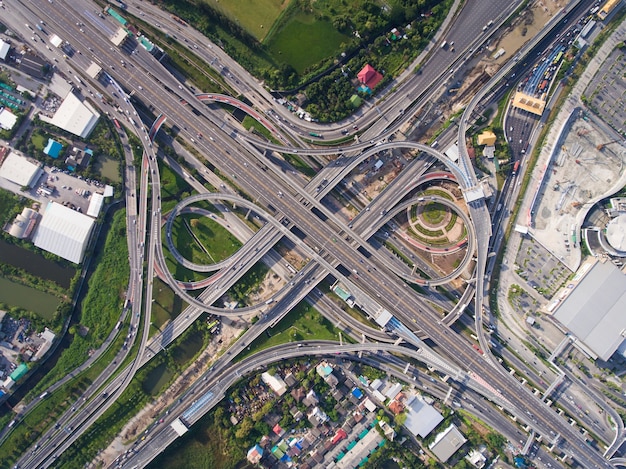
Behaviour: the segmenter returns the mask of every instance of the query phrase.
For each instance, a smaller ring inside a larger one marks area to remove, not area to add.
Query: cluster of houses
[[[330,390],[321,395],[312,384],[308,389],[290,370],[281,377],[279,370],[273,374],[266,372],[261,375],[261,381],[280,399],[288,393],[297,403],[289,411],[294,422],[309,421],[305,428],[301,424],[287,430],[273,420],[270,435],[265,435],[248,450],[247,460],[258,467],[277,468],[297,467],[301,469],[322,468],[353,468],[363,464],[388,441],[392,441],[397,437],[394,428],[379,417],[382,409],[393,415],[405,414],[403,426],[412,436],[426,438],[445,418],[432,406],[433,400],[388,379],[371,379],[353,374],[353,363],[343,363],[341,369],[325,359],[315,366],[315,371],[328,385]],[[440,432],[428,449],[444,463],[468,441],[455,425],[451,424]],[[330,400],[326,395],[333,396],[337,420],[333,421],[324,410],[326,401]],[[486,459],[479,451],[472,451],[473,459],[467,458],[478,468],[483,467]]]

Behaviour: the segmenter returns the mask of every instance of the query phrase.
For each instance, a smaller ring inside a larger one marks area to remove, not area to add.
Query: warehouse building
[[[0,177],[1,177],[16,184],[21,187],[33,187],[37,182],[43,173],[43,170],[39,164],[35,164],[25,157],[21,156],[17,153],[12,151],[8,155],[0,167]]]
[[[610,262],[597,262],[587,269],[579,283],[571,289],[571,293],[562,301],[555,313],[554,317],[585,345],[584,350],[594,358],[599,358],[605,361],[611,357],[626,338],[626,317],[623,306],[626,302],[626,275]]]
[[[439,434],[438,434],[434,442],[429,445],[429,448],[439,460],[445,463],[454,453],[460,449],[467,440],[454,424],[452,424]]]
[[[87,138],[98,122],[100,115],[87,101],[80,101],[78,97],[72,93],[69,93],[52,118],[41,114],[39,116],[42,121],[47,122],[82,138]]]
[[[17,116],[11,112],[8,108],[0,108],[0,129],[8,130],[11,131],[17,122]]]
[[[33,237],[33,243],[38,247],[77,264],[82,261],[94,225],[95,219],[55,202],[50,202],[46,208],[41,221]]]

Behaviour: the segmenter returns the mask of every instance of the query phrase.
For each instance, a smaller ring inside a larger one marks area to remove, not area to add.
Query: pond
[[[36,313],[46,320],[51,321],[56,310],[61,300],[53,295],[11,281],[4,278],[0,277],[0,301],[9,305],[23,308]]]
[[[203,333],[197,330],[187,336],[186,340],[175,347],[172,351],[172,356],[176,364],[180,366],[184,365],[188,362],[200,351],[204,344],[203,337]]]
[[[162,363],[148,373],[145,379],[142,384],[142,388],[146,393],[154,396],[158,394],[163,386],[170,380],[174,373],[174,372],[168,369],[166,363]]]
[[[0,262],[17,267],[33,275],[43,279],[52,281],[64,288],[69,289],[71,280],[76,272],[74,268],[68,266],[66,267],[44,257],[42,255],[0,239]]]
[[[111,182],[116,183],[122,182],[121,181],[119,170],[119,163],[116,159],[106,156],[100,155],[95,162],[94,167],[97,172],[104,178],[108,178]]]

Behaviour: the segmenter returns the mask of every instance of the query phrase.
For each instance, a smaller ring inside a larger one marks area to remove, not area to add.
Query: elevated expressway
[[[472,349],[452,338],[448,331],[434,326],[436,322],[434,312],[418,303],[413,296],[402,292],[401,284],[389,272],[379,273],[375,276],[364,273],[355,282],[365,289],[371,291],[376,288],[385,293],[384,302],[386,307],[395,311],[420,311],[425,317],[419,317],[421,327],[439,344],[458,357],[464,357],[469,367],[488,376],[490,371]],[[231,158],[220,162],[220,167],[246,176],[244,184],[249,191],[266,200],[263,194],[274,194],[277,187],[289,190],[280,181],[272,180],[255,170],[246,169],[239,161]],[[510,402],[518,402],[540,413],[534,414],[542,421],[536,426],[562,430],[563,436],[567,436],[569,441],[580,441],[576,435],[559,420],[554,420],[552,413],[544,413],[543,406],[539,407],[531,397],[519,402],[520,396],[508,389],[509,379],[498,374],[493,377],[494,384],[502,386]],[[291,196],[284,197],[290,199],[287,203],[272,196],[270,201],[296,225],[305,229],[312,242],[318,245],[332,233],[326,226],[318,226],[303,218],[301,212],[293,209],[299,205]],[[329,246],[330,255],[348,265],[358,265],[359,257],[342,238],[337,246]],[[172,108],[169,103],[159,99],[158,95],[153,95],[153,102],[162,105],[165,111],[173,116],[178,115],[182,110]],[[595,453],[587,454],[590,461],[597,461]],[[155,204],[153,198],[153,208],[158,208]],[[160,235],[153,233],[156,239]],[[160,227],[155,231],[160,232]]]
[[[468,368],[476,370],[472,374],[473,379],[478,379],[478,375],[487,376],[492,375],[484,369],[485,362],[468,345],[460,343],[454,335],[433,325],[438,323],[435,313],[422,304],[414,303],[412,295],[403,292],[402,286],[394,277],[378,270],[375,276],[365,272],[351,282],[366,290],[373,291],[377,290],[384,294],[381,300],[386,307],[394,311],[420,311],[420,315],[413,317],[419,320],[418,327],[422,327],[440,346],[448,349],[450,353],[465,357]],[[285,200],[294,196],[285,191],[282,197],[273,197],[271,201],[277,212],[284,214],[290,221],[300,227],[312,238],[322,239],[321,243],[317,241],[318,248],[327,249],[332,258],[336,259],[346,265],[358,265],[358,257],[354,260],[354,251],[347,245],[344,238],[339,238],[337,243],[326,242],[333,234],[328,233],[325,224],[311,223],[311,217],[303,214],[299,204],[296,200],[288,202]],[[229,173],[246,174],[245,178],[241,177],[239,181],[246,184],[253,197],[262,198],[267,194],[276,193],[276,189],[270,189],[272,183],[269,174],[260,170],[254,165],[244,165],[244,161],[237,159],[229,159],[224,169]],[[535,403],[535,398],[530,394],[518,403],[520,408],[531,408],[540,421],[528,423],[532,426],[536,426],[540,433],[547,434],[544,425],[555,428],[563,426],[560,420],[551,410],[546,410],[542,403]],[[494,387],[499,386],[509,402],[519,401],[521,397],[517,389],[512,395],[508,383],[509,378],[496,373],[492,378]],[[572,432],[570,441],[575,441],[576,436]],[[425,322],[422,316],[431,317]],[[521,386],[517,382],[513,388]],[[569,429],[563,429],[564,434]],[[313,254],[314,249],[308,252]]]
[[[282,213],[293,223],[300,227],[310,236],[323,240],[317,247],[321,249],[332,235],[322,226],[312,225],[310,219],[303,219],[301,209],[293,209],[300,206],[297,200],[284,201],[293,197],[289,192],[290,188],[283,186],[284,198],[271,195],[279,193],[275,188],[278,181],[270,180],[268,175],[252,165],[244,165],[242,159],[229,158],[219,162],[223,172],[242,175],[239,181],[254,196],[274,206],[278,212]],[[411,311],[424,313],[429,308],[413,303],[412,295],[401,294],[403,286],[391,277],[385,275],[381,286],[380,270],[375,277],[363,272],[355,282],[372,292],[378,290],[384,292],[385,306],[393,311]],[[484,362],[480,361],[476,353],[465,344],[459,344],[457,340],[448,339],[445,332],[431,326],[438,323],[434,313],[431,309],[432,321],[424,322],[421,318],[418,327],[422,328],[441,346],[447,348],[452,354],[465,357],[469,367],[481,370],[480,374],[487,376],[492,374],[484,369]],[[545,428],[560,428],[562,434],[569,433],[567,441],[577,441],[578,436],[563,424],[553,412],[540,403],[535,404],[533,396],[529,394],[520,405],[520,409],[525,406],[534,410],[534,414],[541,422],[529,422],[532,426],[536,426],[539,433],[546,434]],[[331,257],[347,265],[358,265],[358,260],[342,238],[339,250],[334,244],[326,246]],[[518,401],[521,397],[518,393],[512,394],[508,391],[508,378],[497,373],[490,378],[502,388],[511,402]],[[581,459],[597,460],[597,455],[592,453]]]

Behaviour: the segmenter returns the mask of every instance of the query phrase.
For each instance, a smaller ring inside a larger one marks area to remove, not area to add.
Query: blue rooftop
[[[359,399],[363,396],[363,392],[358,388],[354,388],[352,391],[352,395],[358,399]]]
[[[52,139],[48,139],[48,141],[47,145],[43,150],[45,154],[55,159],[58,158],[59,155],[63,147],[62,144]]]

